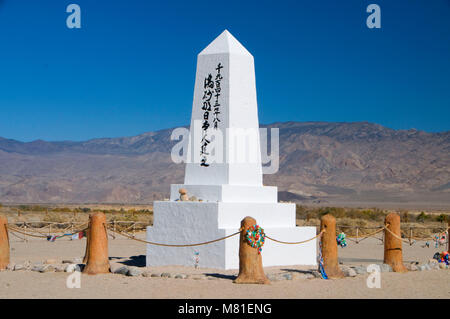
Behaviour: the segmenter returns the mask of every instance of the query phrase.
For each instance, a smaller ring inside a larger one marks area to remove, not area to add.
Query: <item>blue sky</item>
[[[179,1],[33,0],[0,0],[0,136],[24,141],[39,140],[83,140],[99,137],[133,136],[144,132],[189,124],[197,54],[226,28],[255,56],[256,75],[260,122],[266,124],[278,121],[369,121],[397,129],[415,128],[432,132],[450,130],[450,0],[426,0],[367,1],[361,0],[283,1]],[[66,28],[66,7],[71,3],[79,4],[82,11],[82,29]],[[366,25],[366,6],[375,2],[381,6],[381,29],[369,29]]]

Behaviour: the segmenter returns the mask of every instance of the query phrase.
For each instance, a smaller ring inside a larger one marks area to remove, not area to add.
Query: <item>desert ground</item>
[[[359,274],[354,277],[347,277],[342,279],[326,280],[319,278],[308,279],[304,274],[316,267],[300,266],[271,267],[265,268],[266,275],[289,273],[293,276],[292,280],[273,280],[270,285],[239,285],[232,282],[237,274],[237,270],[223,270],[200,268],[175,266],[145,268],[145,244],[131,240],[117,237],[109,240],[109,253],[111,265],[116,267],[121,264],[136,267],[143,271],[159,274],[164,273],[190,275],[187,279],[139,276],[135,277],[116,274],[92,275],[81,275],[81,288],[66,288],[66,282],[69,272],[48,272],[42,273],[28,270],[12,271],[8,270],[0,272],[0,298],[180,298],[184,299],[197,298],[212,298],[216,299],[237,298],[432,298],[450,298],[450,269],[419,271],[412,271],[404,274],[389,272],[381,272],[381,288],[368,288],[366,284],[368,274]],[[15,238],[11,238],[11,262],[17,264],[27,262],[35,263],[53,259],[60,264],[64,259],[83,258],[87,239],[71,240],[64,238],[49,243],[46,239],[30,239],[27,243]],[[357,244],[349,241],[347,247],[338,249],[340,262],[344,265],[365,265],[383,262],[383,245],[379,239],[369,238]],[[415,262],[422,264],[428,262],[435,252],[446,248],[422,247],[424,243],[418,242],[411,246],[407,244],[403,244],[404,264]],[[144,233],[140,233],[137,237],[144,238]]]

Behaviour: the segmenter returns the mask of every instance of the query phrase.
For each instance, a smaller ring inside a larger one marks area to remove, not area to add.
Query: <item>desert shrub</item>
[[[403,223],[408,223],[409,221],[409,213],[408,211],[404,211],[400,213],[401,221]]]
[[[328,214],[332,215],[336,218],[342,218],[346,216],[346,213],[345,208],[335,207],[325,207],[319,209],[318,216],[319,218],[323,216],[324,215]]]
[[[444,222],[448,220],[448,216],[445,214],[440,214],[440,215],[436,217],[436,221],[440,222]]]
[[[422,222],[422,223],[431,218],[430,217],[430,216],[425,213],[422,211],[416,218],[416,219],[418,222]]]
[[[19,205],[17,208],[22,211],[30,211],[39,212],[44,211],[48,208],[38,205]]]
[[[296,219],[303,219],[307,218],[308,210],[305,206],[303,206],[296,204]]]

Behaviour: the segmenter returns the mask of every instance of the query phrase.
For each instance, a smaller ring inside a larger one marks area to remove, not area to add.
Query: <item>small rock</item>
[[[152,272],[151,277],[161,277],[161,273],[153,273]]]
[[[126,266],[120,266],[122,267],[118,267],[114,268],[114,272],[112,269],[111,267],[111,272],[116,274],[127,275],[129,271],[128,267]]]
[[[180,279],[187,279],[188,276],[185,274],[178,274],[173,278]]]
[[[418,267],[414,264],[410,264],[406,265],[406,267],[408,270],[409,271],[418,271]]]
[[[417,268],[421,271],[424,271],[431,270],[431,267],[427,264],[422,264],[424,265],[421,265]]]
[[[163,273],[162,272],[161,277],[166,278],[172,278],[172,275],[169,273]]]
[[[55,272],[65,272],[65,270],[66,266],[64,265],[62,265],[58,264],[60,265],[55,265]]]
[[[41,271],[44,267],[44,265],[42,264],[34,264],[31,269],[31,271],[34,271],[41,272]]]
[[[198,201],[197,197],[196,196],[192,196],[188,199],[191,201]]]
[[[444,263],[439,263],[439,268],[442,269],[447,269],[447,265]]]
[[[353,277],[357,276],[357,274],[355,270],[349,267],[345,267],[340,269],[342,270],[342,271],[345,277]]]
[[[29,261],[27,261],[23,263],[23,265],[25,269],[26,270],[30,270],[32,266],[31,267],[31,262]]]
[[[206,277],[201,275],[193,275],[191,278],[191,279],[196,280],[202,280],[206,279]]]
[[[110,263],[110,271],[113,273],[120,268],[124,267],[124,265],[122,264],[114,263]]]
[[[279,276],[278,278],[277,274],[268,274],[266,277],[271,281],[279,281]]]
[[[379,267],[380,265],[381,272],[392,272],[392,267],[390,265],[386,264],[380,264]]]
[[[428,262],[429,266],[430,265],[438,264],[438,260],[434,259],[429,259]]]
[[[20,264],[16,264],[14,267],[14,271],[16,271],[25,270],[26,268],[24,265]]]
[[[54,272],[55,270],[55,269],[54,265],[43,265],[39,271],[39,272],[43,273],[50,272]]]
[[[131,276],[136,277],[141,275],[142,273],[142,272],[139,268],[135,267],[129,267],[128,271],[126,275],[129,276]]]
[[[436,270],[440,270],[440,268],[439,263],[432,263],[434,264],[429,264],[430,269]]]
[[[142,274],[143,277],[151,277],[151,275],[152,275],[150,271],[143,271]]]
[[[13,263],[9,263],[6,268],[8,270],[13,271],[15,267],[15,264]]]
[[[44,264],[56,264],[57,262],[57,260],[55,259],[48,259],[44,261]]]
[[[75,271],[81,272],[82,271],[82,267],[81,269],[80,264],[65,264],[63,265],[64,269],[64,273],[65,272],[71,273]]]
[[[285,273],[281,275],[285,280],[292,280],[293,278],[292,274],[290,273]]]
[[[367,269],[365,267],[361,266],[356,266],[351,268],[357,273],[358,274],[359,274],[363,275],[367,273]]]

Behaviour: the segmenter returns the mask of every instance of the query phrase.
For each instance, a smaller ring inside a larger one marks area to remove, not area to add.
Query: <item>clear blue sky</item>
[[[218,1],[70,0],[0,0],[0,136],[24,141],[39,140],[83,140],[99,137],[133,136],[144,132],[189,124],[197,54],[226,28],[255,56],[260,122],[266,124],[278,121],[369,121],[397,129],[415,128],[427,131],[450,131],[450,0],[379,0],[263,1]],[[66,28],[66,6],[71,3],[79,4],[82,11],[82,29]],[[366,25],[366,6],[375,2],[381,6],[381,29],[368,29]]]

